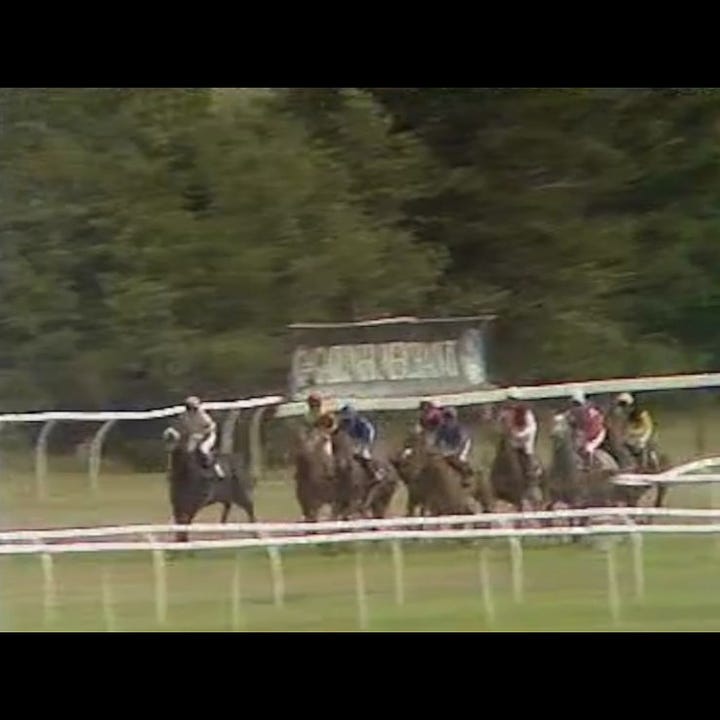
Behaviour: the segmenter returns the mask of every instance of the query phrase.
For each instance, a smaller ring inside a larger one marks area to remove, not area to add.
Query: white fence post
[[[512,537],[509,539],[511,558],[512,579],[513,593],[513,598],[516,603],[522,603],[524,593],[523,570],[523,553],[521,541],[518,537]]]
[[[285,587],[284,580],[282,562],[280,551],[277,545],[271,545],[266,549],[269,555],[273,585],[273,591],[274,603],[277,608],[282,608],[284,604]]]
[[[644,569],[643,546],[643,537],[641,533],[636,530],[632,534],[631,538],[633,551],[633,562],[635,586],[635,595],[637,600],[642,602],[645,597],[645,582]]]
[[[41,555],[41,562],[43,573],[43,613],[44,625],[47,627],[52,625],[56,622],[57,616],[57,595],[54,574],[53,559],[51,553],[43,552]]]
[[[718,509],[720,506],[720,488],[716,482],[711,485],[711,509]],[[718,552],[720,552],[720,536],[715,536],[715,547]]]
[[[88,466],[91,489],[96,495],[99,490],[99,479],[102,460],[102,449],[103,443],[107,435],[114,425],[118,422],[117,418],[105,421],[95,434],[90,444]]]
[[[47,446],[50,433],[59,420],[52,419],[45,422],[41,429],[36,442],[36,459],[35,466],[36,474],[37,494],[39,499],[43,500],[47,498],[47,477],[48,471]]]
[[[368,616],[368,609],[364,570],[363,565],[362,543],[356,543],[355,548],[355,577],[356,595],[358,618],[358,625],[361,631],[367,630],[369,625]]]
[[[489,625],[494,625],[496,618],[495,608],[492,595],[490,563],[488,557],[489,551],[487,547],[481,547],[479,555],[479,571],[483,602],[486,619]]]
[[[257,408],[252,414],[249,425],[249,446],[251,475],[258,482],[262,479],[264,468],[264,463],[261,432],[261,426],[263,417],[268,406],[266,405]]]
[[[220,445],[221,452],[231,454],[234,450],[235,428],[241,413],[240,409],[235,408],[228,411],[227,415],[223,421],[222,425]]]
[[[167,593],[167,569],[165,553],[163,549],[155,547],[156,543],[153,535],[148,535],[147,539],[152,548],[152,554],[154,577],[154,583],[155,591],[154,595],[156,615],[156,619],[159,625],[164,626],[167,621],[168,598]]]
[[[242,589],[241,583],[242,579],[241,574],[241,554],[239,550],[235,557],[231,589],[231,612],[232,628],[234,632],[244,628],[241,591]]]
[[[618,585],[618,580],[615,553],[615,545],[613,538],[609,538],[609,542],[605,552],[606,557],[608,592],[608,602],[611,616],[614,624],[618,624],[620,619],[620,595]]]
[[[117,628],[114,606],[114,601],[110,573],[106,566],[103,566],[101,576],[101,590],[103,613],[104,622],[106,631],[111,632],[115,632]]]
[[[400,606],[404,605],[405,601],[404,563],[401,542],[398,540],[392,540],[392,551],[395,586],[395,594],[396,604]]]

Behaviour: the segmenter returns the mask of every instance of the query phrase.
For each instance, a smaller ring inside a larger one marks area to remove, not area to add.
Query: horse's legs
[[[182,512],[175,513],[175,523],[179,525],[190,525],[195,514],[194,512]],[[187,532],[181,531],[176,533],[176,542],[188,542],[189,536]]]
[[[220,521],[222,524],[226,523],[228,518],[231,507],[231,503],[225,502],[223,504],[221,516]]]
[[[257,521],[254,508],[254,504],[251,500],[247,499],[244,503],[240,503],[240,505],[246,513],[248,517],[248,522],[254,523]]]
[[[236,505],[242,509],[246,514],[249,522],[254,523],[256,522],[254,503],[250,495],[240,491],[233,499]]]
[[[657,491],[655,503],[655,507],[659,508],[663,506],[663,502],[667,493],[668,489],[668,485],[662,483],[658,483]]]

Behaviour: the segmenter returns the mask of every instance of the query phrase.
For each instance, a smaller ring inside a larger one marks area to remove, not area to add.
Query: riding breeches
[[[217,440],[217,436],[215,431],[212,431],[201,441],[198,447],[200,452],[206,457],[209,458]]]
[[[523,448],[515,448],[520,463],[523,471],[528,478],[531,479],[535,478],[541,473],[541,468],[538,460],[536,456],[533,452],[528,452]]]
[[[370,443],[356,443],[354,449],[354,454],[355,454],[361,457],[365,460],[371,460],[372,456],[371,455]]]
[[[534,451],[536,439],[536,431],[532,431],[528,432],[524,432],[511,435],[510,443],[513,448],[530,456],[534,454]]]
[[[442,454],[446,457],[455,457],[462,463],[467,463],[472,443],[468,437],[459,447],[455,447],[440,443],[439,448]]]
[[[586,441],[584,444],[584,449],[588,455],[593,455],[596,450],[602,445],[606,438],[607,434],[607,430],[604,428],[594,439]]]
[[[458,459],[463,463],[467,463],[471,447],[471,441],[469,437],[468,439],[464,441],[457,455]]]

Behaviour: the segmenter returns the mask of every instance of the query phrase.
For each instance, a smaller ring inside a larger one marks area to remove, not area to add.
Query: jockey
[[[521,400],[512,390],[507,396],[509,402],[507,420],[511,446],[520,454],[523,467],[529,475],[537,473],[539,466],[535,454],[535,445],[537,433],[537,421],[534,413],[528,403]]]
[[[196,396],[189,396],[184,400],[185,411],[179,418],[181,427],[192,437],[199,441],[197,449],[201,457],[203,466],[210,467],[213,459],[212,454],[217,438],[217,427],[215,421],[202,406],[200,399]],[[216,461],[213,467],[219,478],[224,478],[224,472]]]
[[[471,447],[471,439],[468,432],[459,422],[457,411],[454,407],[447,407],[442,410],[443,420],[436,433],[436,445],[452,466],[459,471],[464,478],[470,477],[473,472],[468,462],[468,458]]]
[[[654,424],[651,416],[648,411],[643,409],[633,402],[629,415],[624,440],[627,447],[636,458],[640,458],[643,466],[648,464],[649,456],[653,451],[654,429]]]
[[[311,392],[307,399],[307,411],[303,418],[303,424],[307,430],[320,429],[324,432],[331,433],[336,429],[337,423],[333,413],[326,406],[320,394],[315,392]]]
[[[305,432],[310,433],[315,430],[319,431],[322,437],[323,449],[325,453],[329,458],[333,458],[332,435],[337,428],[337,420],[333,412],[326,406],[320,394],[316,392],[311,392],[307,399],[307,411],[302,419],[302,428]]]
[[[629,392],[623,392],[616,397],[615,406],[618,410],[624,414],[626,418],[629,417],[629,413],[635,403],[634,397]]]
[[[346,405],[340,409],[340,420],[339,427],[345,430],[355,445],[354,454],[361,463],[371,479],[377,479],[376,474],[371,466],[372,458],[371,449],[376,437],[376,429],[372,422],[366,417],[358,413],[352,405]]]
[[[634,398],[630,393],[624,392],[616,396],[615,400],[608,413],[607,421],[609,427],[611,427],[623,438],[626,434],[628,421],[630,412],[634,403]]]
[[[603,443],[607,436],[607,430],[603,413],[593,404],[587,401],[585,394],[582,390],[578,390],[573,393],[571,400],[572,406],[569,412],[569,419],[575,431],[576,445],[580,451],[581,457],[588,467],[590,466],[595,452]]]
[[[441,409],[434,401],[422,400],[419,407],[420,414],[416,428],[416,432],[420,433],[423,432],[432,433],[436,432],[443,419],[443,414]]]

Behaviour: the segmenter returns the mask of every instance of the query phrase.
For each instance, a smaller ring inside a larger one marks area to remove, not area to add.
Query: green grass
[[[409,543],[404,545],[405,604],[397,605],[391,546],[386,543],[365,544],[361,555],[367,594],[368,630],[452,630],[720,630],[720,542],[711,537],[652,537],[645,537],[645,599],[635,598],[631,546],[625,541],[616,546],[621,608],[619,624],[613,624],[609,611],[605,552],[588,544],[526,546],[524,552],[524,603],[513,602],[509,550],[506,542],[488,543],[494,623],[486,614],[479,572],[479,546],[472,543]],[[6,630],[105,630],[109,621],[115,630],[299,630],[356,630],[359,626],[354,548],[300,548],[282,550],[285,590],[283,607],[274,605],[270,562],[265,551],[174,553],[167,563],[168,603],[166,624],[157,624],[152,555],[148,552],[54,557],[56,603],[53,614],[46,617],[43,599],[43,573],[40,557],[0,557],[0,627]],[[46,499],[39,501],[33,474],[5,468],[0,485],[0,527],[7,529],[168,522],[169,516],[165,478],[159,474],[102,474],[98,495],[92,494],[86,472],[68,471],[65,463],[51,460]],[[257,487],[257,511],[261,520],[299,519],[289,472],[273,472]],[[710,507],[710,487],[697,486],[670,491],[669,504],[678,507]],[[675,462],[693,457],[691,431],[685,427],[665,433]],[[219,507],[205,509],[197,520],[215,522],[219,516]],[[392,514],[403,513],[404,493],[401,489],[393,501]],[[240,604],[232,605],[235,572],[240,572]],[[111,592],[110,605],[103,603],[103,577]]]
[[[407,545],[404,551],[405,604],[397,605],[389,544],[366,545],[362,555],[367,594],[368,630],[608,630],[720,630],[720,551],[710,538],[675,539],[657,538],[648,541],[645,556],[646,596],[643,602],[635,600],[630,545],[621,543],[616,549],[620,580],[621,610],[619,625],[612,624],[608,607],[605,554],[588,546],[537,547],[524,551],[525,602],[517,605],[512,599],[509,554],[505,547],[495,545],[489,552],[494,624],[486,615],[478,573],[478,548],[471,544]],[[168,595],[167,624],[161,627],[155,617],[152,561],[149,553],[108,556],[57,557],[54,568],[57,591],[56,616],[45,626],[41,594],[42,572],[39,558],[6,558],[2,560],[2,615],[7,629],[105,630],[107,621],[102,603],[102,572],[108,573],[112,594],[114,630],[154,630],[223,631],[233,629],[232,581],[238,562],[241,582],[240,603],[235,628],[250,630],[355,630],[359,627],[355,580],[355,557],[351,549],[332,552],[305,549],[283,551],[285,594],[283,607],[274,606],[269,562],[265,553],[247,552],[237,556],[219,552],[172,556],[167,567]]]

